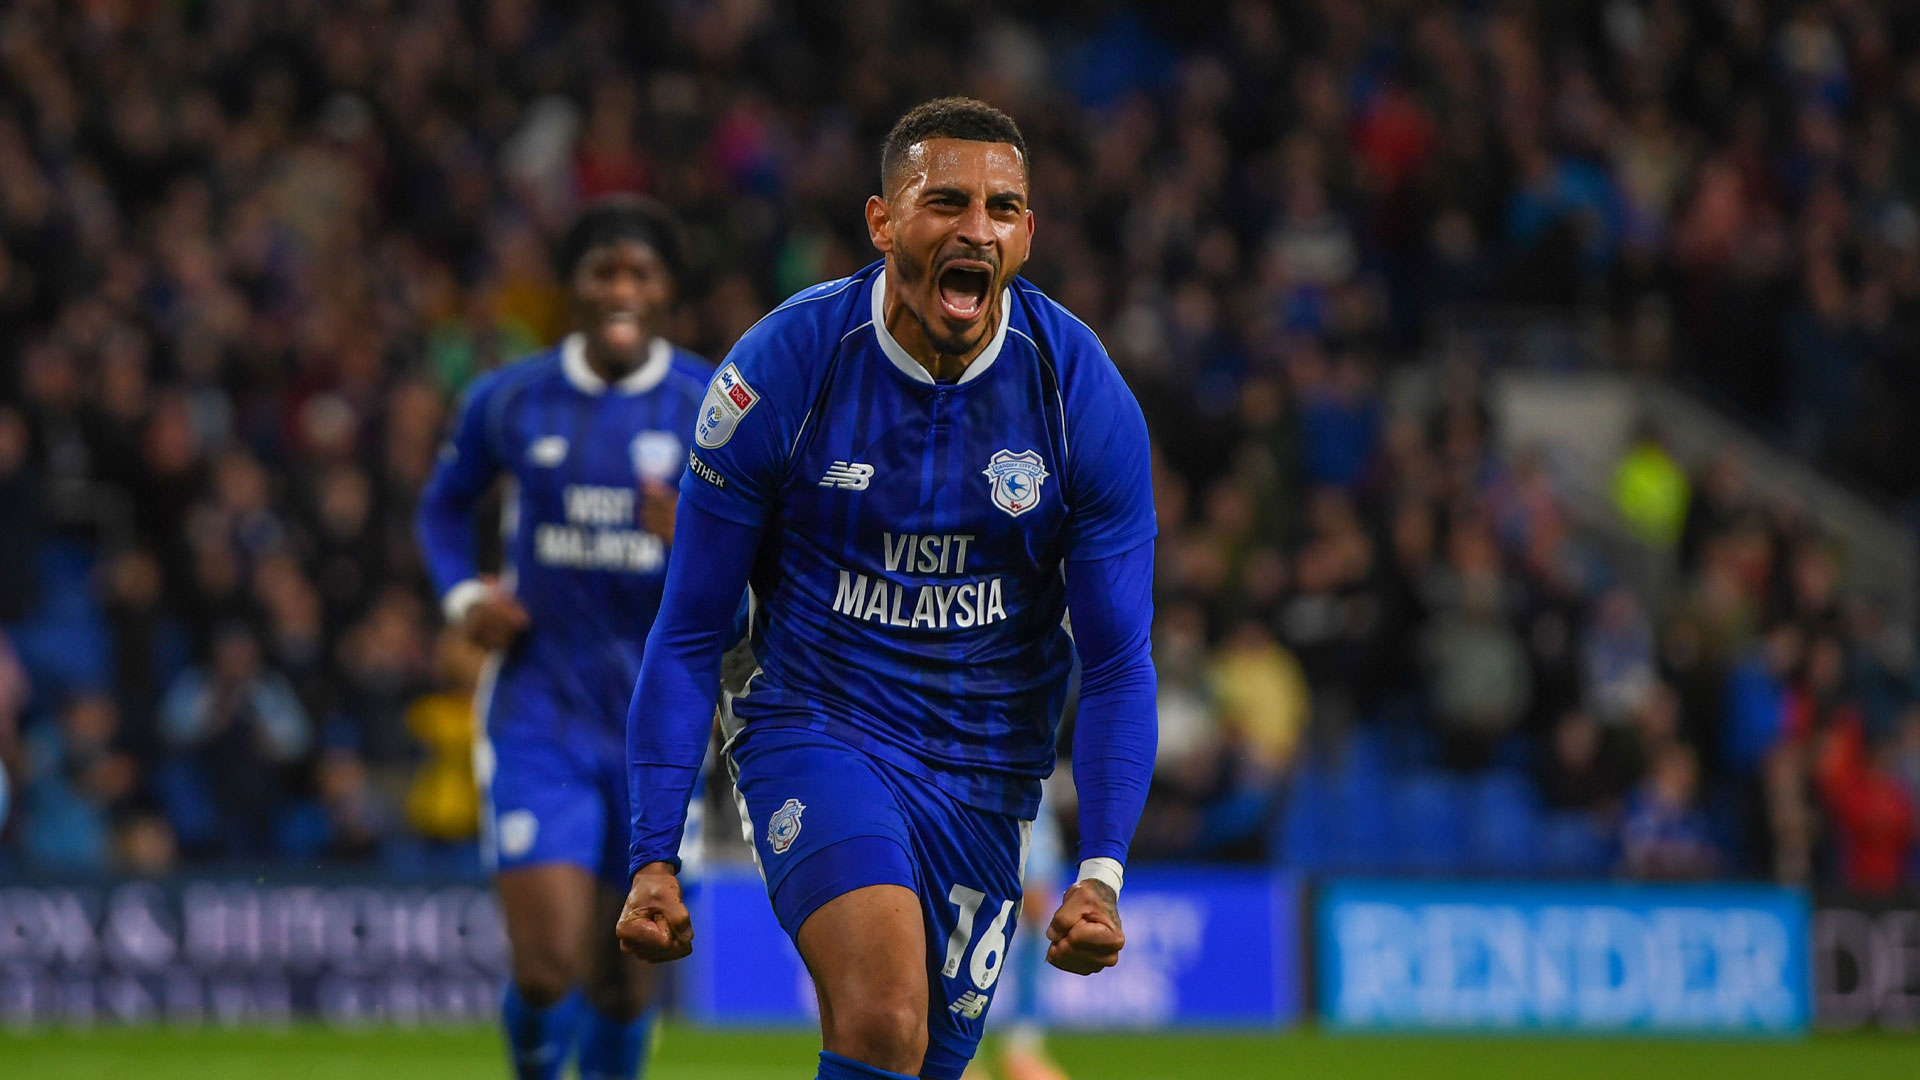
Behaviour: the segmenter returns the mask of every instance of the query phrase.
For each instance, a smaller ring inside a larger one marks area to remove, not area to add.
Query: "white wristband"
[[[1124,876],[1124,868],[1118,860],[1103,857],[1084,860],[1079,867],[1076,882],[1097,881],[1109,886],[1117,896],[1121,890]]]
[[[447,591],[442,600],[443,614],[448,625],[457,627],[473,607],[488,595],[491,586],[477,579],[468,579],[457,584]]]

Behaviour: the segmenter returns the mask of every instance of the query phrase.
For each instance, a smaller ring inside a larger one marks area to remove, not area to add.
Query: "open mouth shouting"
[[[936,277],[936,294],[942,310],[949,321],[956,323],[970,323],[979,319],[989,307],[989,294],[995,271],[991,264],[980,260],[962,258],[950,260],[942,265]]]
[[[630,309],[614,309],[603,312],[598,329],[601,340],[612,350],[623,353],[638,349],[644,343],[642,323],[638,312]]]

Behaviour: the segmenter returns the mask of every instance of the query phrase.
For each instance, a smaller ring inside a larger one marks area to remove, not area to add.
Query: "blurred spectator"
[[[108,868],[113,817],[134,792],[139,778],[138,764],[117,745],[119,716],[111,698],[96,694],[75,697],[62,708],[58,723],[33,732],[26,749],[26,780],[20,797],[26,855],[34,866],[46,870],[91,873]]]
[[[404,804],[406,820],[414,832],[425,838],[446,843],[472,840],[478,828],[479,804],[474,775],[474,694],[485,655],[464,635],[444,630],[435,640],[435,669],[443,687],[412,702],[405,716],[406,729],[423,750],[423,757],[408,786]]]
[[[1582,651],[1582,668],[1588,695],[1603,723],[1621,723],[1638,711],[1652,688],[1656,673],[1652,630],[1637,599],[1626,588],[1614,587],[1601,596]]]
[[[1654,753],[1646,779],[1631,797],[1621,829],[1624,871],[1638,878],[1679,879],[1706,877],[1716,873],[1719,860],[1704,815],[1697,806],[1699,772],[1697,758],[1691,748],[1671,742]]]
[[[1209,679],[1223,724],[1250,765],[1271,779],[1284,773],[1303,737],[1310,712],[1310,692],[1298,661],[1257,622],[1245,621],[1235,628],[1213,662]]]
[[[1538,780],[1547,804],[1558,809],[1576,810],[1604,817],[1619,809],[1619,804],[1633,784],[1637,754],[1585,712],[1575,711],[1563,716],[1551,731],[1550,742],[1543,755]]]
[[[1615,468],[1613,479],[1613,496],[1617,510],[1634,536],[1650,547],[1669,550],[1679,542],[1683,534],[1691,494],[1687,474],[1674,459],[1657,432],[1647,429],[1638,434]]]
[[[175,757],[170,812],[188,844],[236,856],[257,856],[268,852],[276,813],[284,807],[290,787],[288,768],[308,752],[313,736],[310,721],[290,686],[278,673],[263,667],[258,641],[243,624],[227,624],[216,630],[208,663],[183,672],[168,690],[161,711],[161,731]]]
[[[1530,686],[1526,652],[1517,634],[1500,616],[1496,594],[1482,581],[1464,591],[1458,611],[1437,618],[1429,627],[1424,647],[1433,706],[1444,740],[1443,760],[1451,767],[1472,770],[1490,765],[1502,740],[1517,726],[1527,705]]]
[[[1784,622],[1772,627],[1730,674],[1727,695],[1727,723],[1723,749],[1727,768],[1735,775],[1754,775],[1767,753],[1776,746],[1786,731],[1788,679],[1802,665],[1803,635],[1796,625]]]
[[[1900,747],[1891,740],[1878,746],[1870,746],[1858,718],[1850,718],[1830,726],[1820,734],[1815,767],[1822,808],[1835,824],[1841,885],[1861,893],[1888,894],[1898,892],[1908,880],[1916,832],[1916,814],[1911,795],[1894,770],[1899,764]]]

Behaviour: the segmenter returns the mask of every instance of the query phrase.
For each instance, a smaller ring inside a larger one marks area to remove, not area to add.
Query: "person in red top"
[[[1894,893],[1901,888],[1917,835],[1914,807],[1902,783],[1871,754],[1857,713],[1823,732],[1819,739],[1814,775],[1820,800],[1837,833],[1842,880],[1846,888],[1869,893]]]

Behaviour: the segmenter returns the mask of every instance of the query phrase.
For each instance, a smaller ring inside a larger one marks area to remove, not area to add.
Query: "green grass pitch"
[[[1920,1035],[1821,1036],[1801,1041],[1732,1043],[1697,1041],[1436,1037],[1358,1037],[1297,1034],[1057,1035],[1053,1051],[1076,1080],[1519,1080],[1699,1080],[1722,1077],[1746,1080],[1911,1080],[1920,1077]],[[282,1032],[114,1030],[0,1033],[0,1076],[10,1080],[363,1080],[500,1080],[508,1076],[496,1033],[490,1030],[337,1032],[303,1027]],[[648,1080],[806,1080],[812,1076],[816,1036],[801,1032],[743,1032],[674,1028],[667,1031]]]

